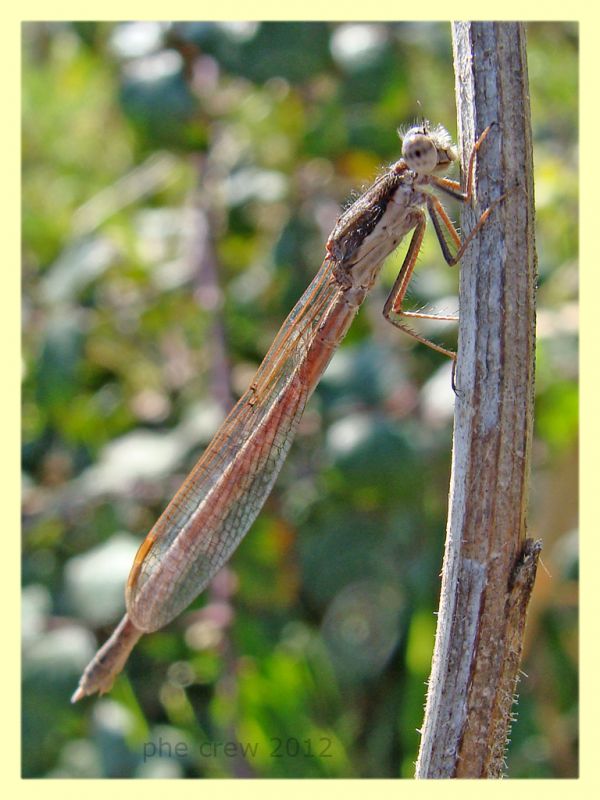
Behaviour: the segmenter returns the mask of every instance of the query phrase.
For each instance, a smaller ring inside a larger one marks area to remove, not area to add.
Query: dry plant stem
[[[533,584],[541,544],[526,539],[526,514],[533,416],[535,320],[535,267],[532,153],[524,26],[520,23],[454,23],[453,35],[460,132],[464,160],[479,132],[492,121],[497,123],[477,164],[474,206],[464,212],[464,230],[471,229],[479,213],[502,194],[507,193],[462,260],[459,344],[453,460],[448,525],[437,633],[416,777],[420,778],[501,777],[518,677],[527,605]]]

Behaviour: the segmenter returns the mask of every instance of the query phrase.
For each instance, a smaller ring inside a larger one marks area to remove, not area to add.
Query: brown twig
[[[476,173],[476,202],[465,214],[464,229],[469,230],[483,209],[506,193],[464,258],[461,271],[460,324],[453,462],[447,537],[436,642],[416,776],[420,778],[467,777],[501,777],[518,674],[526,612],[541,545],[526,539],[526,514],[533,413],[535,322],[535,263],[532,153],[524,26],[518,23],[454,23],[453,28],[456,82],[463,159],[486,124],[497,123],[481,151]]]

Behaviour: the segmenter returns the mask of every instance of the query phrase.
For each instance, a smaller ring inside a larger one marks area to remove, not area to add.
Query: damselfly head
[[[420,125],[412,127],[405,131],[399,129],[398,133],[402,140],[402,155],[409,168],[417,173],[426,174],[445,170],[457,157],[451,138],[447,130],[441,124],[432,129],[428,120],[423,120]]]

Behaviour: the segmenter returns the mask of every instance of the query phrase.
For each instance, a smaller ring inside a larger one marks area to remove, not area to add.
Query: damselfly
[[[487,126],[474,145],[466,172],[466,185],[440,176],[457,157],[448,133],[441,125],[432,129],[426,121],[404,133],[401,155],[339,219],[326,244],[326,255],[321,268],[287,318],[262,363],[250,387],[239,400],[183,484],[138,550],[126,587],[126,614],[113,634],[88,665],[71,700],[76,701],[89,694],[108,691],[139,637],[169,623],[201,592],[234,551],[254,521],[271,490],[287,454],[306,403],[382,267],[383,262],[408,232],[413,231],[408,251],[383,311],[385,318],[416,339],[455,360],[455,354],[412,330],[405,320],[412,317],[452,319],[405,310],[402,306],[426,228],[425,206],[429,212],[444,258],[450,266],[456,264],[498,200],[483,213],[469,235],[462,241],[438,198],[427,189],[431,186],[467,204],[472,196],[475,157],[492,126]]]

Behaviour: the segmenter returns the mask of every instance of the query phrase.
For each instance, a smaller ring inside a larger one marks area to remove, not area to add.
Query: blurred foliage
[[[453,403],[447,363],[385,324],[379,312],[404,253],[393,255],[308,407],[288,462],[266,507],[230,564],[179,621],[140,642],[110,696],[68,705],[80,671],[123,613],[123,584],[136,547],[213,434],[232,397],[243,391],[288,310],[314,275],[341,205],[400,153],[395,128],[426,112],[456,133],[450,34],[446,24],[26,23],[23,27],[23,457],[24,552],[23,771],[25,776],[412,777],[432,651],[445,523]],[[529,620],[523,678],[508,760],[511,777],[574,777],[577,773],[577,108],[578,30],[574,24],[546,23],[529,25],[529,62],[535,146],[539,271],[537,415],[530,536],[543,537],[545,547]],[[413,294],[415,304],[453,307],[457,273],[443,267],[434,237],[428,234]],[[452,327],[441,334],[452,345]]]

